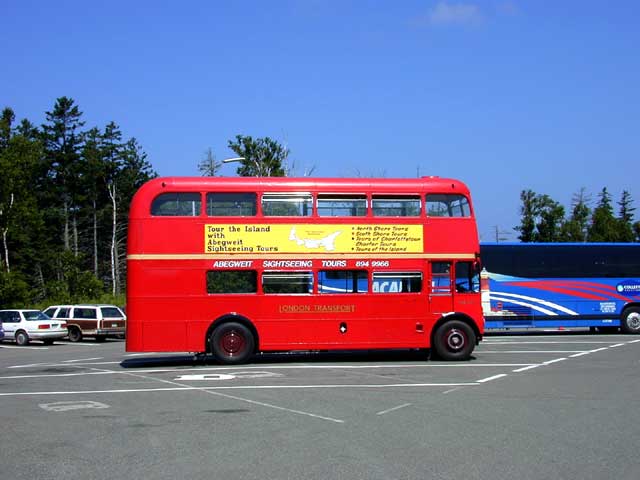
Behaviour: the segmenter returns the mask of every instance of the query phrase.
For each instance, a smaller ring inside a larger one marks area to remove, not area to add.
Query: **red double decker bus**
[[[244,363],[256,352],[304,350],[431,349],[443,360],[467,360],[482,337],[484,328],[479,283],[479,239],[468,188],[458,180],[430,177],[415,179],[355,179],[175,177],[154,179],[143,186],[133,198],[129,220],[128,245],[126,351],[131,352],[194,352],[214,355],[222,363]]]

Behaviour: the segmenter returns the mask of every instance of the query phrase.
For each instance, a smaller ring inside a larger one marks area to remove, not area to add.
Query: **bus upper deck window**
[[[427,215],[431,217],[471,217],[471,211],[468,199],[464,195],[458,194],[426,194],[426,205]]]
[[[199,216],[201,212],[201,194],[197,192],[174,192],[172,193],[163,193],[157,196],[153,201],[151,207],[151,215],[156,216]]]
[[[322,217],[355,217],[366,216],[367,212],[367,202],[366,195],[354,194],[350,195],[346,194],[319,194],[317,200],[317,205],[318,215]]]
[[[372,201],[373,216],[394,217],[416,217],[421,215],[421,201],[419,196],[378,196],[374,195]]]
[[[210,216],[256,216],[256,209],[257,202],[255,193],[229,192],[220,192],[218,193],[207,193],[206,199],[207,215]]]
[[[312,216],[312,198],[311,194],[305,193],[265,193],[262,197],[262,211],[264,216]]]

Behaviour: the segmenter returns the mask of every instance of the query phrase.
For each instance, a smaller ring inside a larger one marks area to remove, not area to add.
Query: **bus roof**
[[[468,189],[464,183],[455,179],[435,177],[407,178],[322,178],[300,177],[160,177],[147,182],[143,187],[160,190],[169,189],[185,190],[227,188],[232,189],[261,189],[268,190],[276,188],[290,190],[304,189],[309,190],[322,190],[333,189],[337,191],[350,192],[354,189],[371,190],[379,189],[390,190],[398,189],[404,191],[414,188],[416,192],[427,190],[457,191],[461,193],[467,193]]]

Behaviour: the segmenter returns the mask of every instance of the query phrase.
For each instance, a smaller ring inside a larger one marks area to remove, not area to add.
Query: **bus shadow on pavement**
[[[405,350],[377,350],[371,351],[367,350],[349,351],[298,351],[257,353],[247,363],[257,365],[291,363],[331,363],[354,362],[370,363],[377,362],[413,362],[440,361],[436,358],[431,358],[427,349],[413,350]],[[210,365],[234,367],[236,365],[226,365],[216,360],[213,356],[203,355],[181,354],[182,355],[150,356],[123,360],[120,364],[122,368],[186,367]],[[473,362],[476,358],[472,355],[469,362]]]

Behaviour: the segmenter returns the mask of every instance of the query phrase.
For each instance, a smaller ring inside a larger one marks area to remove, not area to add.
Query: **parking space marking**
[[[39,350],[47,350],[50,348],[48,347],[32,345],[24,346],[0,345],[0,349],[17,349],[26,351]]]
[[[537,368],[543,365],[541,364],[534,364],[536,365],[532,365],[518,369],[512,371],[512,372],[517,373],[523,372],[529,370]]]
[[[575,340],[567,341],[521,341],[517,340],[495,341],[489,341],[483,340],[482,343],[485,344],[497,345],[518,344],[534,345],[539,344],[603,344],[608,344],[612,341],[592,341],[594,340],[584,341]]]
[[[105,394],[128,393],[141,393],[165,391],[187,391],[191,390],[198,391],[216,392],[222,390],[288,390],[325,389],[374,389],[450,387],[476,386],[480,384],[478,381],[474,382],[430,383],[405,383],[383,384],[320,384],[298,385],[260,385],[208,386],[199,387],[179,384],[174,382],[146,377],[140,377],[148,380],[176,385],[176,387],[163,387],[153,388],[131,389],[56,391],[12,392],[8,392],[0,393],[0,397],[22,396],[58,395],[81,394]],[[500,376],[506,376],[505,373]]]
[[[70,363],[83,362],[95,360],[100,360],[104,358],[102,357],[93,357],[95,358],[80,359],[76,359],[63,361],[63,363]]]
[[[268,403],[248,399],[210,390],[211,389],[200,387],[194,387],[189,389],[197,390],[208,394],[243,402],[268,408],[295,414],[328,421],[336,423],[344,423],[344,420],[333,418],[299,410],[291,409]],[[140,378],[147,380],[154,380],[158,382],[184,387],[186,385],[175,382],[131,373],[126,373],[127,375]]]
[[[477,383],[484,383],[488,382],[501,378],[508,376],[507,374],[500,374],[496,375],[479,380],[477,380]]]
[[[39,407],[47,411],[60,412],[64,412],[73,410],[86,409],[106,409],[110,406],[101,402],[91,401],[63,401],[61,402],[57,402],[45,404],[39,404]]]
[[[535,353],[539,354],[560,353],[574,353],[583,352],[580,350],[506,350],[504,351],[497,350],[493,351],[482,351],[482,355],[487,353],[492,354],[500,354],[504,353],[511,354],[524,354]]]
[[[592,352],[588,351],[584,351],[568,356],[571,358],[577,358],[583,356],[588,355]]]
[[[407,403],[391,408],[376,413],[376,415],[383,415],[412,405],[411,403]]]
[[[540,365],[548,365],[559,362],[567,360],[567,358],[559,358],[551,360],[541,363],[543,364]]]
[[[70,373],[48,374],[42,374],[20,375],[4,376],[0,376],[0,379],[6,380],[19,379],[38,378],[61,377],[67,377],[99,375],[115,374],[120,373],[113,371],[100,371],[96,372],[84,372]]]

